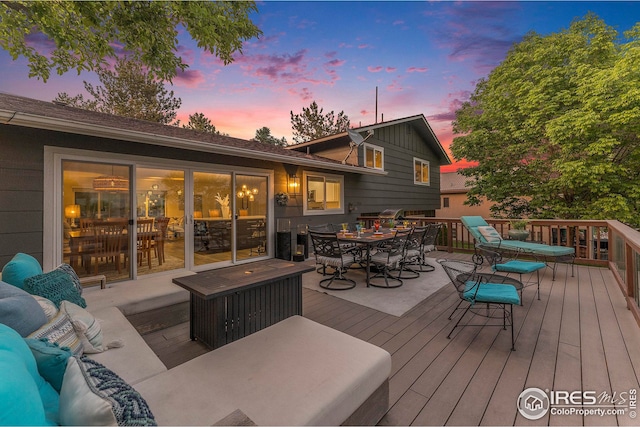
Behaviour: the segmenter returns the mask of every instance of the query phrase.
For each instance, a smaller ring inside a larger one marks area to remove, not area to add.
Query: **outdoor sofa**
[[[101,353],[69,358],[59,394],[42,377],[30,352],[26,351],[18,330],[25,336],[24,323],[43,317],[38,309],[41,299],[34,305],[34,297],[16,287],[0,282],[0,312],[10,304],[14,306],[13,312],[28,314],[23,320],[16,315],[4,323],[18,322],[16,331],[0,323],[0,376],[4,377],[0,389],[0,424],[51,424],[72,423],[105,425],[114,423],[176,425],[248,425],[331,425],[350,424],[375,425],[388,410],[389,395],[388,380],[391,370],[390,354],[378,347],[300,316],[294,316],[168,370],[123,314],[145,307],[148,302],[139,297],[145,293],[133,289],[127,297],[127,287],[88,290],[83,293],[87,306],[83,316],[97,319],[103,344]],[[187,292],[171,284],[165,298],[157,292],[151,297],[154,305],[188,298]],[[90,365],[100,363],[94,367],[96,378],[91,378],[90,369],[76,377],[77,365]],[[94,396],[91,387],[117,391],[112,397]],[[28,373],[13,382],[5,381],[9,372]],[[77,341],[87,343],[87,337],[79,332]],[[108,378],[111,383],[92,384]],[[64,300],[61,307],[70,305]]]
[[[461,222],[478,243],[480,243],[484,246],[500,252],[504,251],[519,254],[524,254],[545,262],[549,267],[549,262],[552,261],[553,280],[555,278],[557,263],[560,261],[569,261],[571,264],[573,277],[573,264],[575,260],[575,250],[573,247],[559,246],[524,241],[503,239],[501,235],[487,223],[483,217],[479,216],[461,216]]]

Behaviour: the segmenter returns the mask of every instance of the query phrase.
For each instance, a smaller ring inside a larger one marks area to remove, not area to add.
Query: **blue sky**
[[[567,28],[574,19],[582,18],[591,11],[622,33],[640,21],[640,2],[591,1],[585,2],[548,1],[544,2],[420,1],[328,1],[261,1],[252,19],[263,31],[263,37],[247,42],[233,64],[225,66],[216,58],[199,50],[186,33],[181,34],[179,52],[191,67],[174,80],[173,92],[183,100],[178,116],[185,123],[191,113],[202,112],[223,132],[239,138],[253,138],[256,129],[267,126],[275,137],[285,137],[292,143],[290,112],[299,113],[314,100],[326,111],[345,112],[355,127],[376,122],[376,87],[378,91],[378,122],[424,113],[443,146],[447,147],[452,139],[451,126],[455,111],[473,90],[478,79],[484,77],[505,58],[508,49],[531,30],[544,35]],[[60,92],[85,94],[82,80],[99,83],[92,73],[55,75],[46,83],[29,78],[25,59],[13,61],[6,52],[0,50],[0,63],[3,69],[0,91],[50,101]]]

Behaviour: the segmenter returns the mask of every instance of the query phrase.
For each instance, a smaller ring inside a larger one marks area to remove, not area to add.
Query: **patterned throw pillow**
[[[68,301],[62,301],[60,307],[60,311],[66,313],[70,320],[78,336],[82,343],[84,353],[99,353],[105,351],[110,348],[122,347],[124,344],[120,341],[114,341],[103,345],[103,336],[100,323],[91,313],[75,304]]]
[[[155,419],[144,398],[133,388],[112,371],[99,363],[83,355],[80,359],[73,357],[69,359],[60,395],[60,417],[61,425],[122,425],[153,426],[157,425]]]
[[[83,288],[80,282],[80,280],[74,269],[69,264],[63,263],[56,268],[56,269],[64,272],[69,275],[74,285],[80,294],[82,294],[83,290]]]
[[[494,227],[490,226],[480,226],[479,225],[478,230],[483,237],[484,237],[487,242],[491,243],[500,242],[502,239],[501,235],[497,232]]]
[[[57,315],[46,324],[28,336],[28,338],[33,338],[38,339],[45,338],[51,343],[56,343],[61,347],[68,347],[74,355],[78,356],[82,355],[83,351],[82,343],[77,335],[69,318],[62,310]]]
[[[81,295],[73,281],[72,277],[63,270],[58,269],[45,273],[27,278],[24,282],[24,290],[32,294],[41,296],[50,300],[59,308],[61,301],[65,300],[70,301],[81,307],[86,308],[86,303],[84,299]]]

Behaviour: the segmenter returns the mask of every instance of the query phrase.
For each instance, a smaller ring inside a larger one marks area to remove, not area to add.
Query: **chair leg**
[[[511,304],[509,305],[510,309],[511,331],[512,348],[510,349],[513,351],[515,351],[515,346],[514,327],[513,307],[513,305]]]
[[[466,308],[464,312],[458,320],[447,336],[448,339],[450,339],[453,332],[458,326],[467,313],[470,309],[472,307],[470,303],[469,306]]]

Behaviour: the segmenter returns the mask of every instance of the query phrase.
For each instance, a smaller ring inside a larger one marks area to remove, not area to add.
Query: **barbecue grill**
[[[400,209],[386,209],[377,216],[380,221],[381,225],[388,226],[391,220],[395,222],[402,219],[404,214],[404,210]]]

